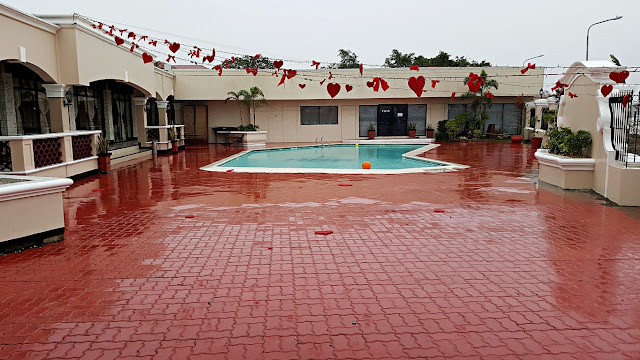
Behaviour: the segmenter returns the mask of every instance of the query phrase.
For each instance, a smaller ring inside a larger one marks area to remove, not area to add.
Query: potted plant
[[[375,133],[375,125],[372,123],[370,123],[368,127],[368,138],[370,139],[374,139]]]
[[[178,140],[176,132],[175,127],[170,127],[168,130],[169,139],[171,143],[172,154],[173,153],[178,153]]]
[[[97,150],[99,169],[100,173],[109,173],[111,169],[110,160],[111,153],[109,151],[109,139],[103,134],[99,134],[97,140]]]
[[[416,124],[414,123],[409,123],[408,126],[409,137],[411,138],[415,138],[416,134]]]
[[[434,138],[434,129],[432,125],[431,124],[427,124],[426,131],[427,138]]]

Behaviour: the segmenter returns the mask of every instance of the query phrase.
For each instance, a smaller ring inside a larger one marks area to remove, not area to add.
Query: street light
[[[592,26],[593,27],[595,25],[610,21],[622,19],[622,16],[615,16],[617,17],[613,18],[597,22],[589,26],[588,30],[587,31],[586,54],[586,58],[587,62],[589,58],[589,32]]]
[[[532,57],[524,60],[523,62],[523,66],[526,66],[526,62],[529,60],[531,60],[537,58],[545,56],[543,55],[537,55],[539,56]]]

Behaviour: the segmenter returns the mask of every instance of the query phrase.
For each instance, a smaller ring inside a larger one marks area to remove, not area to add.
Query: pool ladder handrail
[[[323,137],[317,138],[316,136],[315,140],[315,144],[318,145],[318,141],[322,147],[323,146],[329,145],[328,140]]]

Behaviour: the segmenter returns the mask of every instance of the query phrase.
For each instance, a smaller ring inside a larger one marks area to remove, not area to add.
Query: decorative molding
[[[85,131],[81,130],[79,131],[57,132],[56,133],[40,134],[27,135],[17,136],[0,136],[0,141],[23,140],[43,139],[50,138],[62,137],[71,136],[86,135],[99,134],[102,132],[99,130],[89,130]]]
[[[573,63],[562,78],[559,81],[564,84],[568,84],[569,88],[575,80],[583,74],[597,84],[615,84],[609,77],[610,73],[624,70],[627,68],[623,66],[618,66],[609,61],[601,60],[596,61],[578,61]]]
[[[595,159],[591,158],[574,158],[547,153],[549,151],[545,149],[538,149],[535,154],[535,156],[538,160],[539,164],[557,168],[566,171],[594,171]]]
[[[64,98],[66,92],[69,88],[69,87],[63,84],[43,84],[41,85],[45,88],[46,92],[48,98]]]
[[[168,101],[158,100],[156,100],[156,102],[158,109],[166,109],[168,104]]]
[[[54,178],[32,177],[5,175],[0,175],[0,177],[13,179],[26,180],[21,182],[0,185],[0,201],[6,201],[55,193],[59,193],[65,191],[67,187],[73,184],[73,180],[66,178]]]
[[[146,105],[148,98],[146,97],[134,97],[133,99],[135,107],[136,106],[146,106]]]
[[[34,15],[30,14],[24,12],[4,4],[0,3],[0,14],[34,27],[48,32],[54,34],[61,28],[54,24],[40,18]]]

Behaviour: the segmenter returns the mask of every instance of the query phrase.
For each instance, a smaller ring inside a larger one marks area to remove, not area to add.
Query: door
[[[378,105],[378,127],[377,136],[407,136],[407,125],[408,113],[407,115],[408,105],[405,104],[401,105]]]

